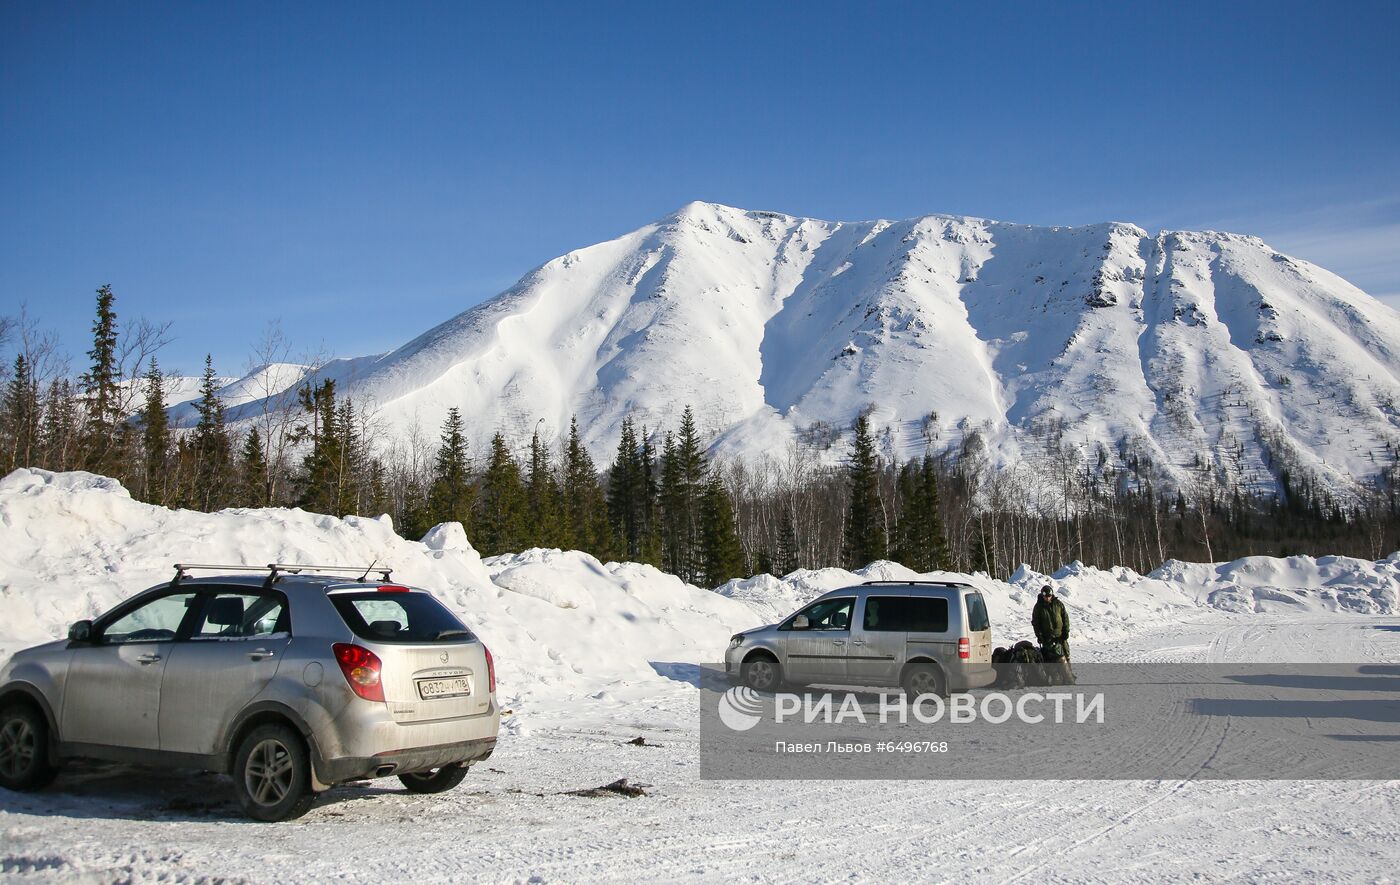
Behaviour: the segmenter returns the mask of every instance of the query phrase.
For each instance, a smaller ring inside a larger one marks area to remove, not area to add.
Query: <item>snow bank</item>
[[[1008,582],[949,573],[920,574],[888,561],[854,572],[832,568],[732,581],[712,591],[689,585],[648,565],[602,562],[582,552],[538,549],[482,560],[456,522],[437,526],[420,542],[399,538],[388,518],[332,517],[291,509],[233,509],[211,514],[158,507],[135,501],[117,481],[90,474],[21,469],[0,480],[0,654],[62,634],[73,621],[97,615],[130,595],[170,578],[176,561],[260,565],[273,561],[392,565],[396,579],[433,590],[483,637],[496,654],[503,699],[522,713],[562,707],[644,705],[661,689],[693,678],[693,663],[719,660],[731,633],[777,620],[823,592],[869,579],[964,579],[984,590],[998,643],[1029,636],[1029,611],[1040,585],[1052,583],[1070,608],[1079,641],[1113,640],[1212,613],[1319,611],[1395,614],[1400,587],[1400,554],[1374,563],[1340,557],[1250,558],[1215,566],[1172,562],[1145,577],[1123,568],[1103,570],[1074,563],[1047,577],[1023,567]]]
[[[174,562],[262,565],[272,561],[392,565],[396,579],[433,590],[485,639],[499,662],[499,680],[506,705],[525,710],[542,697],[552,703],[571,698],[644,698],[649,687],[685,677],[684,663],[719,659],[731,633],[760,623],[754,608],[685,583],[645,565],[603,564],[585,553],[537,550],[483,562],[458,523],[436,526],[422,542],[400,539],[388,518],[332,517],[291,509],[233,509],[212,513],[168,509],[137,502],[114,480],[90,474],[21,469],[0,480],[0,654],[65,633],[72,621],[93,617],[141,590],[171,578]]]

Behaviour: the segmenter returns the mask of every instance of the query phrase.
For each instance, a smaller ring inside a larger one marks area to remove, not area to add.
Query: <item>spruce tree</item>
[[[507,446],[503,434],[498,431],[492,438],[490,455],[477,500],[474,542],[482,554],[488,556],[520,551],[524,548],[523,537],[526,518],[526,498],[519,467]]]
[[[80,438],[82,429],[78,396],[69,379],[58,379],[51,382],[45,394],[40,432],[40,444],[43,455],[43,461],[49,469],[60,471],[69,470],[81,465],[81,455]]]
[[[293,439],[298,443],[309,438],[311,445],[303,459],[303,474],[298,505],[314,512],[343,515],[337,511],[341,502],[340,483],[343,454],[341,450],[342,437],[338,425],[338,413],[334,380],[325,378],[317,387],[305,386],[299,391],[299,399],[303,409],[310,417],[312,424],[299,427]]]
[[[164,378],[154,357],[145,377],[145,397],[140,419],[142,434],[142,499],[150,503],[164,504],[169,502],[167,495],[166,472],[170,446],[170,434],[165,402]]]
[[[362,512],[367,515],[377,516],[392,513],[394,508],[388,473],[382,460],[376,457],[370,459],[367,470],[364,493],[365,501]]]
[[[612,546],[605,495],[599,482],[594,462],[581,441],[576,416],[571,419],[563,469],[562,497],[568,547],[586,552],[600,559],[611,558]]]
[[[434,462],[431,484],[427,495],[426,520],[428,526],[453,521],[461,523],[470,537],[472,530],[472,515],[474,495],[467,455],[467,445],[463,430],[463,423],[459,410],[455,407],[449,409],[441,434],[441,443]]]
[[[335,513],[339,515],[360,513],[363,503],[364,483],[368,457],[360,432],[358,419],[352,401],[348,398],[336,404],[334,427],[336,438],[334,442],[334,452],[337,458],[335,473]]]
[[[696,428],[692,409],[686,405],[677,434],[673,438],[668,434],[662,457],[660,492],[664,551],[664,568],[687,581],[696,581],[702,578],[704,567],[701,537],[702,502],[708,469],[707,457]]]
[[[266,454],[259,430],[255,425],[247,432],[240,456],[238,505],[246,507],[265,507],[270,505],[269,494],[270,484]]]
[[[744,569],[744,554],[738,538],[730,497],[717,471],[712,471],[709,479],[705,484],[702,497],[702,556],[704,585],[711,588],[718,587],[732,578],[742,576]]]
[[[195,465],[193,488],[194,504],[197,509],[211,511],[225,506],[230,484],[231,444],[226,430],[223,404],[217,394],[216,378],[212,365],[212,356],[207,354],[205,368],[201,381],[201,395],[196,405],[199,420],[193,434]]]
[[[31,365],[22,352],[15,359],[13,374],[6,385],[4,398],[0,413],[3,417],[4,452],[0,454],[0,464],[5,474],[17,467],[35,466],[39,452],[40,438],[40,403],[38,386]]]
[[[644,426],[641,435],[641,447],[639,457],[642,469],[642,546],[638,561],[660,567],[663,561],[663,546],[660,515],[659,484],[660,477],[655,448]]]
[[[874,561],[886,558],[887,548],[883,511],[878,488],[880,465],[867,416],[861,413],[854,425],[855,436],[850,457],[847,464],[848,512],[845,530],[845,554],[847,567],[852,569],[860,568]]]
[[[415,477],[408,480],[404,487],[403,494],[402,516],[398,530],[401,536],[412,539],[422,538],[434,525],[427,492],[421,482]]]
[[[894,554],[899,562],[919,572],[927,572],[947,568],[951,562],[941,516],[936,468],[931,455],[925,455],[921,461],[912,460],[905,464],[898,475],[897,486],[900,500]]]
[[[89,370],[80,377],[80,389],[84,402],[86,419],[83,437],[83,461],[89,471],[110,473],[116,431],[124,416],[119,414],[117,349],[118,339],[114,298],[110,284],[105,284],[97,290],[96,315],[93,325],[93,348],[86,353],[91,362]]]
[[[562,520],[560,488],[555,476],[549,447],[541,438],[537,428],[532,436],[528,469],[525,488],[528,517],[524,535],[526,547],[560,547],[562,543],[561,533]]]
[[[643,554],[648,504],[647,476],[642,451],[638,445],[634,424],[629,416],[623,421],[617,453],[609,471],[608,514],[613,534],[619,541],[621,555],[630,561],[640,561]]]

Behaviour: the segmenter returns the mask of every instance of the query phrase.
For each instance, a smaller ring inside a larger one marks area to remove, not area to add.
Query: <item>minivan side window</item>
[[[947,632],[948,627],[948,599],[933,597],[869,596],[866,601],[863,622],[864,630],[872,632],[890,631],[895,632],[937,633]]]
[[[969,631],[982,631],[990,629],[989,619],[984,599],[980,593],[976,592],[965,595],[965,600],[967,608]]]
[[[806,616],[809,623],[808,630],[848,630],[855,601],[853,598],[838,598],[816,602],[795,614],[782,624],[779,629],[792,630],[795,619],[800,616]]]

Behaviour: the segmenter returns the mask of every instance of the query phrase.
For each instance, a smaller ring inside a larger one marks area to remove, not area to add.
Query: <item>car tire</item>
[[[949,695],[946,677],[940,667],[934,664],[916,663],[908,666],[905,671],[901,683],[907,698],[911,701],[924,694],[933,694],[941,698],[947,698]]]
[[[8,705],[0,713],[0,786],[16,791],[31,791],[40,789],[52,782],[59,769],[49,760],[49,728],[44,715],[31,704],[21,703]]]
[[[310,764],[306,746],[300,734],[286,725],[269,724],[257,727],[242,739],[235,754],[232,772],[236,796],[245,813],[252,819],[269,822],[287,820],[301,816],[310,808],[315,798],[310,786]]]
[[[764,654],[755,656],[743,662],[740,669],[742,684],[756,691],[765,692],[773,692],[779,690],[783,684],[782,666],[774,657]]]
[[[409,792],[421,794],[433,794],[445,792],[458,786],[466,777],[468,770],[467,766],[460,764],[450,764],[429,772],[407,773],[398,776],[400,781]]]

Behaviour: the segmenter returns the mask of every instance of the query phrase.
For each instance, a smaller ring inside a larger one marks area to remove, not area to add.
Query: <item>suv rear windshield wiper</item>
[[[465,637],[470,638],[472,635],[470,631],[462,629],[445,629],[435,633],[434,640],[440,640],[452,638]]]

